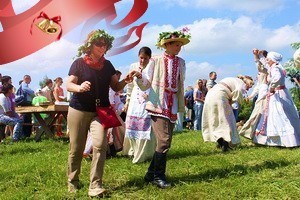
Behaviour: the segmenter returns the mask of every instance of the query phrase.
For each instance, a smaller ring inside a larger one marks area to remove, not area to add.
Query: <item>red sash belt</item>
[[[275,90],[281,90],[286,88],[285,85],[281,85],[283,86],[276,87]]]
[[[177,93],[177,92],[170,91],[165,89],[165,91],[168,95],[167,96],[167,104],[168,108],[172,108],[173,102],[173,95]]]

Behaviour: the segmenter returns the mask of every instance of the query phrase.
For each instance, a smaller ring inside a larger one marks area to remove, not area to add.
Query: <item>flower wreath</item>
[[[190,42],[191,34],[187,32],[190,30],[186,27],[179,31],[167,32],[162,32],[159,34],[159,38],[158,38],[156,46],[158,47],[158,49],[164,48],[164,45],[169,42],[175,41],[179,41],[183,43],[183,45],[184,45]]]
[[[84,45],[82,45],[78,48],[78,52],[77,56],[79,57],[84,54],[89,54],[89,53],[91,50],[91,45],[96,41],[102,38],[107,45],[107,49],[106,51],[110,50],[112,48],[112,44],[114,40],[114,37],[110,35],[106,32],[103,30],[98,29],[93,31],[88,35],[88,39],[86,40]]]

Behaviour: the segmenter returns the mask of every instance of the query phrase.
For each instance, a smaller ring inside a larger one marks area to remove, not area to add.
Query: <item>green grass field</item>
[[[111,192],[110,199],[183,199],[187,200],[194,199],[300,199],[300,148],[291,149],[272,147],[255,146],[249,140],[243,139],[242,145],[227,153],[223,153],[212,143],[204,143],[200,132],[189,131],[185,130],[183,133],[175,133],[171,149],[168,155],[167,172],[168,180],[174,183],[174,188],[162,190],[144,183],[143,178],[149,163],[134,164],[127,158],[120,156],[107,160],[105,168],[104,185]],[[0,199],[82,199],[89,199],[87,193],[89,182],[89,173],[90,161],[84,159],[82,164],[81,181],[83,187],[75,194],[68,194],[67,189],[67,178],[66,174],[68,150],[68,141],[62,140],[44,139],[38,143],[33,140],[29,140],[11,144],[7,141],[0,145]]]

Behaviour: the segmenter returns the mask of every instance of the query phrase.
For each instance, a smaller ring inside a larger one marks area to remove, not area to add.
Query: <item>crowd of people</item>
[[[255,143],[270,146],[295,147],[300,145],[300,123],[298,111],[285,85],[285,72],[281,65],[282,55],[276,52],[254,49],[253,54],[258,72],[256,84],[252,77],[245,75],[224,78],[217,82],[217,73],[213,71],[208,74],[208,79],[198,79],[193,86],[188,87],[184,91],[185,69],[185,60],[178,56],[182,47],[190,42],[190,35],[186,31],[160,32],[156,46],[164,51],[159,56],[153,56],[150,47],[141,47],[138,53],[138,62],[132,64],[128,72],[121,81],[122,73],[115,68],[104,56],[112,47],[114,38],[103,30],[95,30],[90,33],[84,43],[78,50],[78,57],[72,64],[69,71],[66,88],[72,95],[69,104],[67,123],[68,127],[70,146],[68,158],[68,191],[73,193],[80,189],[80,183],[79,178],[82,159],[86,157],[91,157],[90,181],[88,195],[92,197],[102,197],[108,192],[103,186],[103,178],[105,162],[107,155],[116,156],[117,152],[132,159],[133,163],[151,161],[143,180],[160,188],[170,188],[171,184],[166,177],[167,154],[171,146],[175,124],[182,123],[178,113],[184,113],[187,128],[197,131],[201,131],[204,142],[213,142],[225,153],[241,143],[240,135],[250,139]],[[14,112],[13,87],[6,77],[2,76],[2,90],[0,96],[0,123],[7,125],[13,130],[13,139],[17,140],[31,135],[21,126],[32,116],[19,116]],[[49,79],[45,81],[45,85],[34,98],[34,92],[29,88],[30,76],[25,75],[21,85],[22,89],[27,92],[27,100],[25,105],[36,105],[40,102],[54,102],[58,103],[65,100],[62,87],[63,80],[59,77],[54,80],[55,84]],[[251,116],[241,129],[237,129],[238,113],[242,100],[253,101]],[[105,128],[109,124],[98,111],[105,108],[112,109],[121,125]],[[127,89],[125,101],[121,100],[125,85]],[[255,84],[253,92],[247,96],[247,91]],[[57,131],[60,136],[62,131],[59,126]]]
[[[1,127],[0,136],[0,140],[2,141],[7,137],[11,136],[13,143],[18,141],[30,137],[33,131],[32,121],[35,121],[31,114],[17,114],[15,110],[16,106],[37,106],[41,103],[45,103],[52,104],[57,103],[62,101],[66,101],[63,90],[60,86],[63,82],[61,77],[56,77],[54,85],[52,80],[48,79],[44,80],[44,87],[40,88],[35,91],[30,88],[31,79],[30,75],[24,75],[23,80],[19,81],[19,85],[16,89],[12,84],[12,80],[11,76],[6,75],[2,76],[0,73],[1,84],[0,85],[0,123]],[[57,136],[63,136],[61,125],[57,125]],[[18,90],[22,90],[23,101],[15,101],[19,98],[18,94]],[[59,118],[58,124],[61,124],[61,118]],[[42,115],[43,118],[47,117],[47,115],[43,114]]]
[[[298,146],[299,128],[299,117],[292,99],[288,97],[288,92],[284,85],[284,76],[275,75],[271,67],[276,68],[280,61],[272,58],[279,53],[262,51],[267,62],[257,65],[265,73],[259,74],[259,80],[250,96],[246,95],[247,91],[254,85],[254,81],[251,77],[244,75],[233,77],[224,78],[217,83],[217,72],[209,72],[209,80],[203,79],[197,80],[194,87],[190,87],[184,92],[183,84],[185,76],[185,61],[178,56],[182,46],[189,43],[189,37],[182,32],[174,32],[164,32],[159,35],[157,46],[165,51],[159,56],[152,56],[150,47],[142,47],[138,53],[139,62],[132,64],[129,72],[121,82],[117,82],[120,78],[120,73],[116,72],[117,80],[112,76],[111,81],[106,87],[111,89],[106,90],[106,97],[110,97],[110,103],[119,115],[126,113],[126,118],[122,117],[122,123],[121,127],[115,127],[103,130],[103,137],[111,134],[119,140],[123,138],[123,144],[122,149],[114,147],[114,151],[130,157],[134,163],[150,161],[144,180],[161,188],[167,188],[171,186],[166,177],[167,153],[171,146],[174,124],[179,122],[178,113],[185,113],[188,127],[196,131],[202,131],[204,141],[215,142],[222,151],[226,152],[242,142],[240,136],[246,128],[250,124],[253,142],[260,141],[271,141],[271,143],[256,142],[260,144],[289,147]],[[253,100],[253,116],[260,107],[261,114],[255,117],[257,123],[247,122],[239,132],[236,123],[238,119],[238,113],[240,105],[244,100],[255,99],[256,92],[261,93],[256,87],[263,82],[265,86],[267,96],[271,98],[283,90],[287,98],[283,98],[287,107],[280,110],[286,110],[290,125],[282,132],[274,131],[273,125],[280,126],[271,120],[275,118],[266,118],[272,114],[266,112],[274,109],[268,101],[256,107],[263,97],[258,97],[256,102]],[[89,36],[87,42],[93,44],[88,52],[81,59],[85,60],[85,67],[93,68],[88,60],[106,62],[103,56],[95,60],[92,55],[94,51],[103,52],[107,51],[110,45],[105,38],[110,36],[99,34],[99,41],[94,37]],[[106,191],[102,185],[102,181],[104,162],[104,157],[101,163],[101,173],[97,180],[97,185],[93,184],[95,178],[91,176],[91,183],[89,191],[89,196],[102,196]],[[92,159],[100,159],[94,156],[94,151],[109,147],[110,151],[114,142],[106,141],[101,148],[90,142],[84,143],[91,146],[89,152],[93,152]],[[72,171],[69,171],[69,189],[72,193],[78,189],[79,173],[74,180]],[[127,96],[125,104],[120,103],[120,90],[127,84]],[[91,91],[91,83],[84,85],[84,81],[89,80],[80,78],[80,87],[86,89],[83,91]],[[263,133],[259,130],[268,131],[280,136],[275,138],[267,132]],[[91,125],[89,130],[85,130],[82,137],[86,137],[87,132],[93,130]],[[82,159],[82,146],[78,156]],[[94,113],[95,120],[99,120],[95,111]],[[73,156],[72,145],[69,156]],[[258,140],[256,136],[267,137]],[[103,149],[103,156],[108,154]],[[101,127],[101,118],[98,125]],[[252,53],[256,56],[256,50]],[[287,136],[281,137],[287,132]],[[93,123],[92,117],[89,122]],[[79,77],[74,79],[78,81]],[[120,86],[114,89],[116,85]],[[100,64],[103,68],[105,65]],[[77,134],[82,133],[80,130]],[[111,138],[107,137],[102,140]]]

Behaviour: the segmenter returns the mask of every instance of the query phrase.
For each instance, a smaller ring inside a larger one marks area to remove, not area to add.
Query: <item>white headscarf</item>
[[[267,58],[278,64],[279,63],[281,62],[283,57],[282,56],[280,53],[274,52],[270,52],[267,54]]]
[[[280,53],[274,52],[270,52],[267,54],[267,58],[271,60],[276,63],[277,66],[282,69],[284,76],[286,76],[286,71],[283,67],[280,62],[281,62],[283,57]]]

